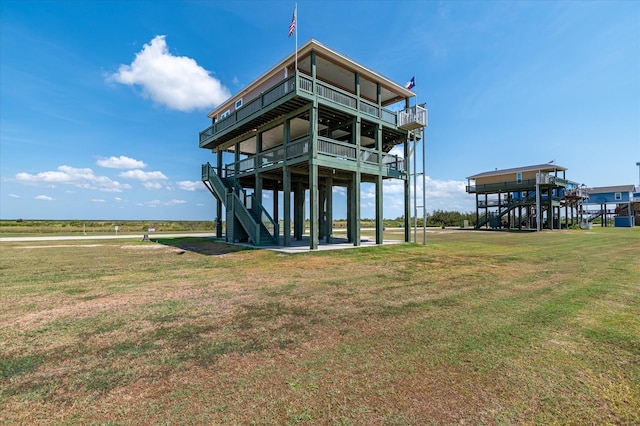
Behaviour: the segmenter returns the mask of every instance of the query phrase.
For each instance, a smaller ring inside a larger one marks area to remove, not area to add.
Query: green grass
[[[70,220],[59,221],[49,220],[19,220],[0,220],[0,237],[9,237],[55,235],[67,236],[80,235],[94,236],[101,235],[112,235],[116,234],[115,227],[117,226],[119,235],[147,233],[149,228],[154,228],[156,233],[177,232],[214,232],[216,223],[209,221],[92,221]]]
[[[135,424],[140,423],[207,424],[640,424],[640,228],[526,233],[448,231],[429,232],[427,246],[408,244],[292,255],[242,249],[206,239],[163,239],[161,245],[137,242],[73,243],[0,243],[0,424]]]

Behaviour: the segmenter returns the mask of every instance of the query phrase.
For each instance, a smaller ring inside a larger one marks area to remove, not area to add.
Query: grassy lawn
[[[292,255],[245,249],[197,238],[159,240],[164,244],[114,241],[0,243],[0,424],[356,424],[640,424],[640,229],[605,228],[588,231],[559,231],[522,234],[447,230],[429,233],[427,246],[408,244]]]

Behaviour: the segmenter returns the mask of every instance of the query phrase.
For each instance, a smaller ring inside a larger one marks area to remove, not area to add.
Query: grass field
[[[521,234],[497,232],[443,231],[429,233],[427,246],[409,244],[291,255],[259,250],[249,250],[197,238],[159,240],[162,244],[114,241],[0,243],[0,424],[379,424],[640,424],[640,229],[603,228],[590,231],[558,231]]]

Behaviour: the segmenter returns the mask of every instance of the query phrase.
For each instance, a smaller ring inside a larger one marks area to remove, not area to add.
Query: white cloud
[[[164,181],[168,179],[162,172],[158,171],[149,172],[145,172],[141,170],[132,170],[124,172],[119,174],[119,177],[135,180],[143,182],[158,181]]]
[[[157,190],[162,189],[163,186],[162,183],[149,181],[147,182],[143,182],[142,184],[145,189],[153,190]]]
[[[51,201],[55,200],[54,199],[54,198],[44,195],[39,195],[35,197],[36,200]]]
[[[144,168],[147,166],[144,162],[137,160],[124,156],[117,157],[111,156],[112,157],[98,159],[97,164],[99,166],[107,168],[128,169],[139,169]]]
[[[91,202],[100,203],[104,203],[107,201],[103,199],[91,199]]]
[[[168,179],[162,172],[158,171],[149,172],[145,172],[141,170],[128,170],[130,171],[123,172],[118,175],[122,178],[136,180],[142,183],[143,187],[150,190],[158,190],[163,188],[164,184]]]
[[[361,200],[375,200],[376,193],[375,190],[375,185],[369,185],[365,186],[360,195],[361,196]]]
[[[13,198],[20,198],[20,196],[16,194],[12,194],[14,193],[8,195],[10,196],[8,197]]]
[[[174,206],[182,204],[185,204],[186,202],[185,200],[181,200],[173,199],[169,201],[164,203],[165,206]]]
[[[183,111],[214,107],[227,99],[230,95],[229,90],[213,77],[193,59],[185,56],[174,56],[169,52],[164,35],[158,35],[137,54],[133,62],[129,65],[121,65],[116,73],[109,76],[111,80],[128,85],[138,85],[142,87],[143,95],[171,109]]]
[[[176,182],[176,186],[177,185],[179,189],[187,191],[202,191],[206,188],[205,187],[200,181],[180,181]]]
[[[439,180],[426,176],[426,208],[429,213],[435,210],[456,211],[467,212],[475,210],[473,197],[466,193],[465,188],[466,182],[453,180]],[[404,182],[400,180],[388,180],[384,182],[384,199],[385,217],[391,218],[403,215]],[[417,203],[420,207],[423,203],[422,197],[423,190],[421,177],[419,177],[415,189],[417,197]],[[411,214],[413,214],[413,178],[411,181],[412,190],[410,202],[411,202]],[[366,194],[362,194],[363,201],[370,198],[371,191]],[[370,212],[363,213],[363,215],[369,214]]]
[[[24,172],[16,174],[15,180],[20,183],[32,185],[40,185],[45,184],[50,187],[56,187],[52,184],[64,184],[74,186],[78,188],[97,190],[105,192],[122,192],[122,190],[132,188],[127,184],[121,184],[105,176],[98,176],[89,168],[76,168],[62,164],[56,171],[47,171],[34,174],[24,173]]]

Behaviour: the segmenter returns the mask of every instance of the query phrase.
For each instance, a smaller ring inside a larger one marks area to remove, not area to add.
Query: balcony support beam
[[[353,175],[352,182],[353,187],[351,200],[352,206],[352,222],[353,242],[354,246],[361,246],[361,228],[360,224],[361,220],[361,204],[360,206],[361,198],[361,167],[360,160],[361,156],[360,154],[361,128],[361,119],[359,115],[356,118],[354,136],[357,153],[356,166],[356,171]]]
[[[284,211],[283,218],[283,226],[284,246],[291,246],[291,174],[286,165],[283,168],[283,207]]]
[[[223,200],[216,197],[216,238],[222,238],[222,214]],[[216,153],[217,161],[217,172],[218,176],[222,176],[223,153],[219,151]]]
[[[311,106],[309,115],[310,123],[311,147],[309,166],[309,186],[310,230],[310,249],[315,250],[318,248],[319,240],[319,207],[318,156],[318,103],[316,99]]]

